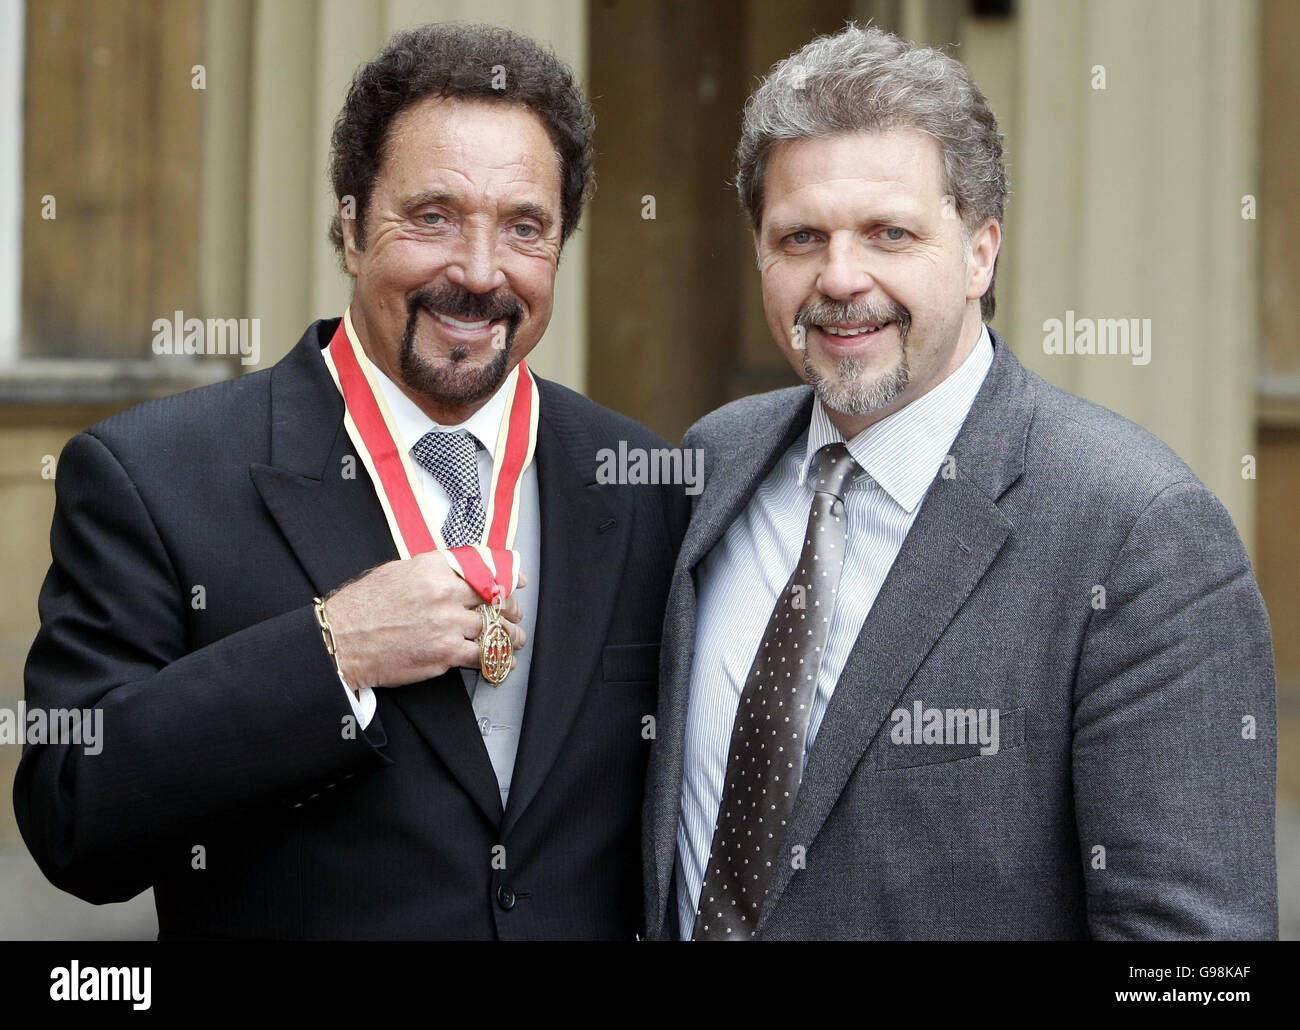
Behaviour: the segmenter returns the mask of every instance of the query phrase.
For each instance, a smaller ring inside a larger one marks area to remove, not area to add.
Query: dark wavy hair
[[[561,244],[569,238],[593,187],[592,144],[594,117],[568,66],[546,47],[509,29],[479,24],[436,23],[397,33],[375,59],[357,70],[331,134],[330,180],[337,200],[354,197],[357,247],[365,249],[365,220],[376,177],[383,162],[391,126],[401,111],[429,97],[470,99],[513,104],[529,109],[542,121],[554,145],[560,166],[562,199]],[[335,213],[328,234],[342,261],[344,252],[341,218]]]

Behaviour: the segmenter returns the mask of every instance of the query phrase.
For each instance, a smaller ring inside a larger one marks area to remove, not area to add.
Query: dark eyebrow
[[[539,222],[544,232],[548,231],[555,220],[549,210],[542,205],[531,201],[523,201],[510,206],[507,210],[507,216],[511,218],[518,218],[523,217],[532,218]]]
[[[452,193],[444,190],[426,190],[415,193],[406,198],[405,205],[409,210],[431,204],[440,205],[454,205],[456,198]]]
[[[808,228],[807,223],[799,222],[789,222],[787,223],[771,224],[766,228],[767,233],[778,235],[785,235],[789,233],[802,230],[805,231],[815,231]]]

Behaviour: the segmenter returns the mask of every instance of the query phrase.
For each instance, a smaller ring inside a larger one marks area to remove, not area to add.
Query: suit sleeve
[[[15,811],[22,835],[41,868],[55,885],[93,903],[126,900],[155,882],[163,857],[202,843],[215,830],[262,809],[291,808],[343,779],[390,763],[376,748],[384,743],[381,727],[359,732],[320,635],[310,602],[191,652],[185,617],[189,589],[180,583],[148,510],[121,464],[100,439],[84,432],[67,443],[57,467],[55,512],[51,532],[52,564],[39,596],[41,627],[26,663],[25,687],[28,709],[81,710],[102,721],[94,748],[64,741],[26,744],[14,784]]]
[[[1075,691],[1073,765],[1076,818],[1087,890],[1088,924],[1093,937],[1106,939],[1277,938],[1277,886],[1274,847],[1276,739],[1275,681],[1268,618],[1245,551],[1226,510],[1202,484],[1187,481],[1166,488],[1141,512],[1111,569],[1102,608],[1094,611],[1083,645]]]

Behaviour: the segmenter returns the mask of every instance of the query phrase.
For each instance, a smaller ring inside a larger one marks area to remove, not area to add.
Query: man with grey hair
[[[705,417],[687,433],[683,446],[704,448],[707,476],[676,566],[666,617],[657,736],[648,777],[644,841],[647,933],[658,938],[1272,938],[1278,933],[1273,820],[1276,739],[1275,692],[1268,619],[1246,554],[1225,508],[1168,447],[1121,416],[1057,390],[1025,369],[989,327],[1006,186],[997,121],[964,67],[947,56],[853,24],[780,62],[747,103],[737,156],[739,196],[752,221],[769,330],[807,386],[741,399]]]

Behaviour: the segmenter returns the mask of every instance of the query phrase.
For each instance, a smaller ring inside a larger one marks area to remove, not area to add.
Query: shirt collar
[[[393,417],[394,429],[398,436],[398,442],[408,454],[412,447],[429,431],[453,432],[464,429],[482,445],[489,455],[493,455],[507,398],[508,377],[491,397],[464,422],[453,425],[445,425],[435,422],[365,355],[365,360],[369,362]]]
[[[957,369],[933,389],[846,441],[831,421],[819,397],[815,399],[808,433],[807,448],[799,471],[799,483],[806,481],[810,464],[821,446],[843,441],[861,468],[903,509],[911,513],[924,496],[966,418],[993,360],[993,347],[987,327],[983,326],[976,346]]]

